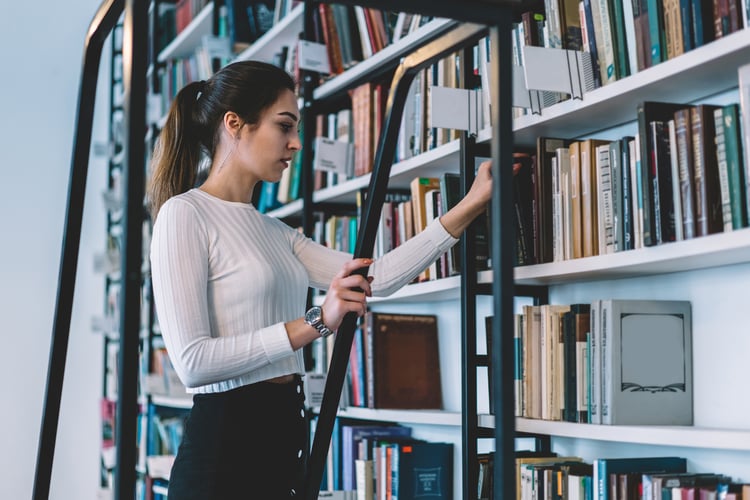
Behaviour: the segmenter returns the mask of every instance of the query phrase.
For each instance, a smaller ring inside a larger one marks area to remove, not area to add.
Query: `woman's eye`
[[[287,133],[291,131],[294,127],[293,125],[283,123],[285,124],[280,124],[281,127],[284,132]]]

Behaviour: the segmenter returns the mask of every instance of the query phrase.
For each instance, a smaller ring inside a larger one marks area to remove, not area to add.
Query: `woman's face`
[[[294,152],[299,151],[301,146],[298,130],[299,120],[299,111],[296,97],[292,91],[284,90],[276,102],[269,107],[261,116],[260,121],[254,126],[246,125],[241,128],[237,153],[243,166],[259,181],[278,182],[281,178],[282,172],[288,167]]]

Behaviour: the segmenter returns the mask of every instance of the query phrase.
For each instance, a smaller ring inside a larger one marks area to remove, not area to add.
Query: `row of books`
[[[528,11],[522,14],[521,21],[515,25],[513,37],[516,61],[523,66],[523,46],[536,46],[590,52],[594,61],[596,70],[594,77],[598,86],[605,85],[672,58],[747,27],[749,13],[743,0],[639,0],[622,2],[602,0],[553,0],[544,2],[544,11]]]
[[[630,500],[695,499],[707,500],[730,499],[738,500],[750,498],[750,485],[741,483],[721,473],[699,472],[689,472],[686,458],[675,456],[658,456],[615,458],[598,458],[587,464],[581,457],[529,452],[516,452],[516,500],[539,500],[544,499],[567,500]],[[482,454],[480,458],[480,480],[478,486],[478,499],[492,500],[492,482],[493,454]]]
[[[330,75],[337,75],[353,65],[370,57],[384,48],[414,31],[431,19],[429,17],[413,14],[398,13],[371,8],[333,4],[319,4],[313,14],[313,20],[315,41],[326,45]]]
[[[533,264],[606,254],[740,229],[748,226],[750,185],[748,181],[750,164],[742,139],[744,109],[738,104],[719,105],[670,103],[647,101],[637,105],[638,134],[614,140],[595,139],[573,140],[562,138],[539,137],[536,152],[518,152],[514,172],[514,181],[519,264]]]
[[[381,212],[375,240],[374,257],[377,258],[389,252],[420,232],[436,218],[440,217],[461,200],[459,175],[454,173],[445,173],[439,177],[415,177],[410,183],[409,189],[400,190],[394,189],[387,192]],[[353,253],[356,240],[364,194],[358,191],[357,214],[332,215],[327,217],[323,215],[315,222],[313,238],[320,243],[334,249]],[[459,247],[455,246],[444,254],[418,277],[418,282],[444,278],[456,275],[461,271]],[[480,216],[476,224],[477,229],[474,236],[474,247],[477,271],[488,269],[490,265],[488,250],[489,221],[486,214]]]
[[[335,490],[356,492],[357,498],[376,499],[410,499],[422,497],[440,499],[453,498],[453,443],[431,442],[415,438],[410,427],[395,424],[356,422],[348,422],[339,418],[335,423],[323,484],[320,490]]]
[[[346,385],[342,395],[346,406],[388,409],[442,409],[442,390],[438,340],[437,317],[433,315],[411,314],[397,314],[369,311],[362,318],[355,332],[349,362]],[[313,348],[314,372],[326,373],[333,350],[333,341],[328,339],[315,340]]]
[[[606,299],[583,304],[524,306],[523,313],[515,315],[516,368],[515,372],[516,416],[528,418],[598,424],[627,425],[693,425],[692,344],[691,307],[689,301]]]

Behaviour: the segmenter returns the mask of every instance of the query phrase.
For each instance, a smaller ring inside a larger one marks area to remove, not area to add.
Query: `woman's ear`
[[[223,120],[223,124],[224,130],[228,133],[231,138],[235,139],[239,138],[240,131],[242,127],[243,123],[242,119],[233,111],[229,111],[224,114]]]

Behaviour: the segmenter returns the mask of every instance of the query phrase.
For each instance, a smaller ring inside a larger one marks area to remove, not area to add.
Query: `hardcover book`
[[[423,498],[447,500],[453,498],[453,444],[449,443],[425,442],[399,444],[395,459],[392,474],[395,479],[392,498],[400,500],[413,500]]]
[[[601,362],[601,415],[603,424],[626,425],[693,425],[693,410],[691,306],[689,301],[643,300],[614,300],[601,300],[600,320]]]
[[[368,374],[374,381],[374,399],[373,403],[375,408],[409,409],[442,409],[442,397],[438,343],[437,318],[433,315],[392,314],[380,313],[368,313],[366,321],[368,330],[366,351],[372,360],[372,375]]]

